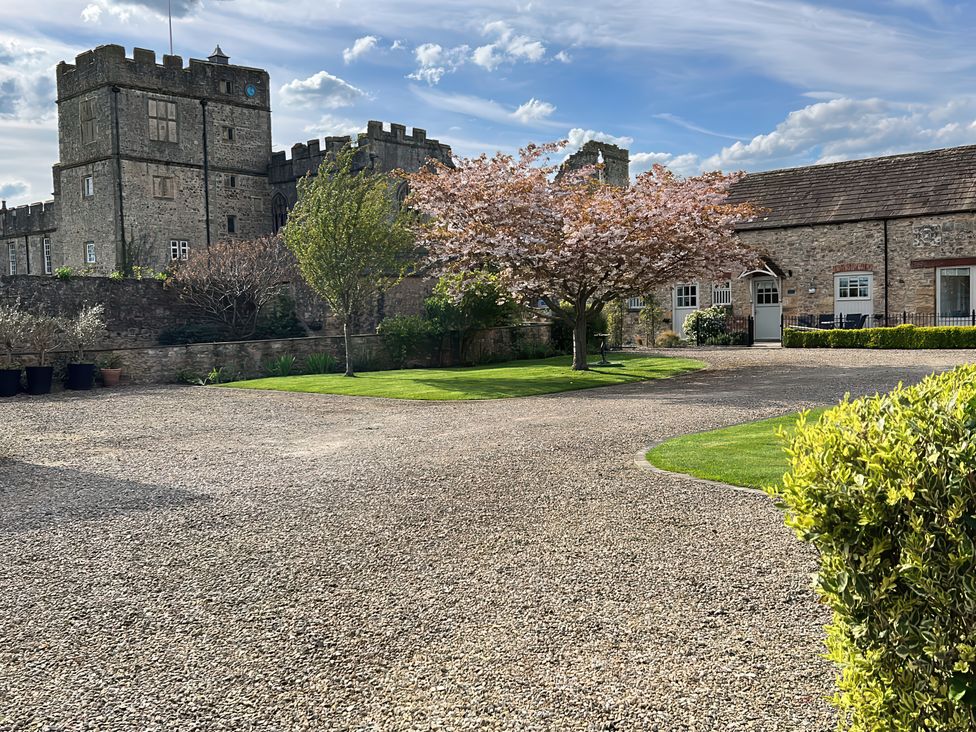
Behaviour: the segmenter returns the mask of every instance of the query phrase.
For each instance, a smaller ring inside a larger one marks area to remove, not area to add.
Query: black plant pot
[[[14,396],[19,392],[22,372],[18,367],[17,369],[0,369],[0,397],[9,397]]]
[[[91,363],[68,363],[67,370],[66,388],[70,390],[89,390],[93,389],[94,379],[95,365]]]
[[[27,392],[32,395],[39,395],[51,393],[53,371],[53,366],[29,366],[26,368],[27,380]]]

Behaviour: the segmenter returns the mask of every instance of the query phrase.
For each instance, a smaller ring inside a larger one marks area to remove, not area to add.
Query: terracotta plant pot
[[[120,368],[103,368],[100,370],[104,386],[109,388],[118,386],[121,377],[122,369]]]
[[[26,368],[27,378],[27,390],[30,395],[38,395],[47,394],[51,392],[53,376],[53,367],[49,366],[29,366]]]
[[[20,389],[21,377],[22,372],[20,368],[14,369],[0,369],[0,397],[9,397],[17,395]]]

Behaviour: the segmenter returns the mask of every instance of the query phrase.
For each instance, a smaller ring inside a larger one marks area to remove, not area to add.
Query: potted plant
[[[101,303],[94,306],[86,306],[74,317],[67,320],[65,324],[65,331],[66,339],[75,353],[74,360],[68,362],[66,387],[71,390],[89,390],[93,387],[95,367],[94,362],[86,360],[85,355],[86,349],[94,345],[99,335],[105,329],[104,312],[104,307]]]
[[[50,393],[52,384],[53,367],[47,364],[47,354],[59,345],[63,335],[64,325],[61,318],[45,315],[28,315],[27,319],[27,332],[26,339],[37,356],[38,365],[26,367],[27,383],[28,394],[37,395]]]
[[[15,346],[24,340],[27,330],[27,315],[15,305],[0,305],[0,345],[7,351],[6,367],[0,370],[0,397],[16,396],[20,389],[22,371],[19,366],[15,368],[13,362],[13,353]]]
[[[121,359],[118,355],[113,354],[100,361],[100,372],[104,386],[110,388],[118,385],[122,374]]]

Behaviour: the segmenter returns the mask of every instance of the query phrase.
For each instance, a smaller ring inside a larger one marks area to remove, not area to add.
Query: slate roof
[[[739,225],[740,230],[771,228],[926,215],[976,210],[976,145],[748,174],[732,188],[730,202],[750,202],[766,210],[758,219]]]

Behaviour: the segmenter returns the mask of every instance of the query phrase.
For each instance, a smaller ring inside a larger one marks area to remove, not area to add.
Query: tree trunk
[[[355,377],[353,362],[352,344],[351,337],[349,330],[349,319],[348,317],[343,320],[343,330],[345,357],[345,371],[344,376],[349,377]]]
[[[573,357],[572,370],[582,371],[588,370],[587,359],[586,310],[577,308],[576,317],[573,333]]]

